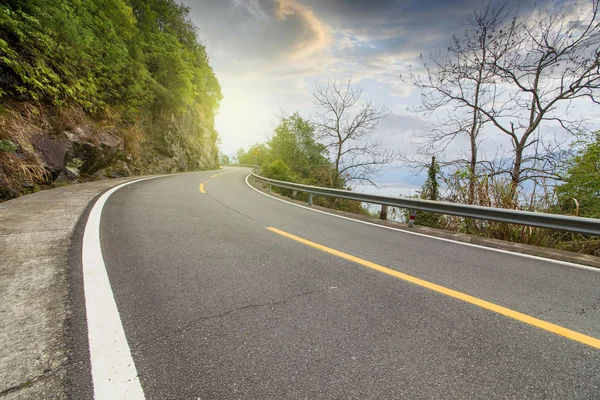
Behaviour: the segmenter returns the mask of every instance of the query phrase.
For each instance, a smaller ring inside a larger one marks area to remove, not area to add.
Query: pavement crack
[[[240,211],[236,209],[231,207],[219,200],[215,197],[209,194],[209,195],[212,199],[226,208],[238,214],[257,222],[265,222],[261,220],[253,217]]]
[[[216,314],[200,317],[192,320],[179,327],[171,332],[161,335],[152,338],[131,346],[131,349],[138,348],[161,339],[167,338],[185,331],[194,325],[205,320],[221,318],[237,312],[264,307],[275,306],[291,302],[299,298],[326,292],[332,290],[332,287],[322,289],[314,290],[294,295],[277,301],[255,304],[250,304],[239,307]]]
[[[587,308],[583,308],[577,313],[583,315],[588,311],[599,311],[600,309],[600,298],[598,298]]]
[[[51,369],[49,368],[44,370],[43,372],[24,381],[19,384],[1,391],[0,392],[0,399],[13,393],[30,387],[36,383],[57,374],[74,366],[82,364],[85,362],[80,360],[81,361],[64,361],[62,364]]]

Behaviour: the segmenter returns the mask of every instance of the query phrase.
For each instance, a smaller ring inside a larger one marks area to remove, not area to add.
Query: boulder
[[[125,154],[124,143],[122,139],[109,130],[102,130],[93,132],[87,127],[78,127],[65,132],[60,136],[51,136],[46,131],[35,138],[32,143],[44,167],[50,175],[50,181],[54,181],[60,177],[61,179],[74,180],[78,179],[80,174],[94,177],[100,171],[104,170],[119,161],[119,171],[123,171],[120,175],[125,176],[130,173],[124,162]]]
[[[32,144],[37,151],[41,159],[42,164],[51,176],[51,181],[54,181],[64,171],[67,160],[67,154],[73,144],[68,139],[58,139],[47,136],[39,136],[33,140]]]
[[[81,128],[77,128],[64,133],[72,144],[68,157],[81,159],[82,163],[79,171],[86,175],[93,175],[98,171],[107,167],[119,160],[124,160],[126,156],[123,139],[119,137],[107,130],[92,133],[89,129]]]

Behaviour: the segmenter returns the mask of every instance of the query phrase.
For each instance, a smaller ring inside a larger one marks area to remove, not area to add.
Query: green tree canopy
[[[313,171],[317,168],[325,165],[329,162],[325,156],[326,148],[323,144],[319,143],[315,140],[315,132],[313,127],[309,121],[304,119],[296,112],[292,116],[282,118],[279,125],[275,129],[275,134],[267,143],[270,149],[270,157],[275,160],[279,159],[289,166],[291,172],[304,178],[310,177]]]
[[[296,178],[290,167],[281,159],[276,159],[263,167],[263,171],[262,172],[265,176],[276,180],[294,182]]]
[[[188,18],[188,8],[173,0],[5,0],[0,5],[0,109],[14,103],[37,102],[50,115],[68,113],[71,109],[77,114],[81,108],[88,118],[99,125],[110,126],[111,132],[122,136],[138,172],[152,172],[161,159],[168,158],[176,164],[176,170],[204,168],[218,165],[217,134],[214,128],[214,117],[222,98],[221,89],[210,65],[205,47],[198,39],[197,29]]]
[[[596,218],[600,218],[600,133],[596,133],[595,141],[592,142],[573,159],[565,177],[565,182],[556,188],[557,195],[560,203],[565,204],[576,199],[580,207],[580,216]]]
[[[66,103],[77,103],[92,112],[105,111],[111,106],[127,121],[133,119],[140,111],[152,111],[155,116],[187,113],[194,108],[212,125],[214,114],[222,97],[220,87],[209,64],[205,47],[199,43],[195,26],[187,19],[188,9],[172,0],[7,0],[0,8],[0,63],[2,70],[0,77],[0,101],[10,99],[23,101],[34,100],[59,106]]]
[[[238,164],[255,165],[258,160],[258,165],[262,166],[266,164],[271,161],[270,151],[266,144],[257,143],[252,145],[246,150],[242,148],[238,149],[236,156]],[[258,150],[258,154],[253,153],[256,150]]]

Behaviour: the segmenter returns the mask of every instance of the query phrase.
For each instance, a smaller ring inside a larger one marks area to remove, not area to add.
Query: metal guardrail
[[[578,217],[544,213],[470,205],[409,198],[400,198],[359,193],[343,190],[319,187],[275,180],[263,177],[251,172],[252,176],[273,186],[309,193],[309,205],[312,205],[312,199],[313,195],[327,196],[402,208],[411,210],[411,216],[413,220],[417,210],[457,216],[544,228],[574,232],[587,235],[600,236],[600,219]]]

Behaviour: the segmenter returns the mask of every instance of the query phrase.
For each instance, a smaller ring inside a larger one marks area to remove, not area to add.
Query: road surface
[[[129,353],[138,377],[126,382],[140,385],[144,393],[130,394],[131,398],[164,399],[453,399],[478,398],[600,399],[600,272],[407,233],[330,216],[271,198],[247,186],[248,168],[223,169],[140,181],[121,188],[108,197],[101,215],[99,233],[103,259],[128,348],[114,351],[107,362]],[[91,381],[111,367],[94,367],[95,359],[89,355],[88,333],[94,333],[86,311],[86,289],[80,263],[71,276],[75,308],[71,329],[74,363],[80,366],[71,374],[71,396],[83,398],[101,397],[100,384],[109,394],[111,382]],[[72,252],[80,255],[84,226],[81,222]],[[111,330],[100,334],[102,339],[112,341]]]

